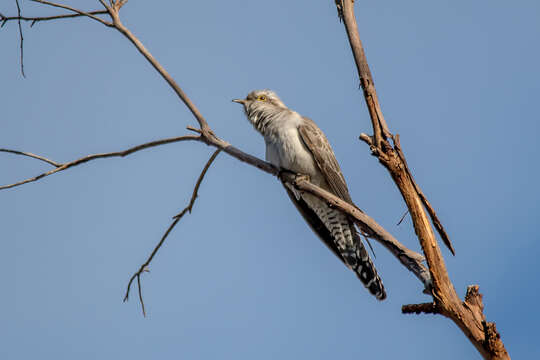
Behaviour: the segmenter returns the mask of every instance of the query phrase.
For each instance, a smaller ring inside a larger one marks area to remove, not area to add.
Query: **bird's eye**
[[[267,99],[267,97],[263,95],[259,95],[257,99],[260,101],[266,101]]]

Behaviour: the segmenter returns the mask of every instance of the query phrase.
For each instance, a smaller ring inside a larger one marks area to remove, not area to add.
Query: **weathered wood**
[[[362,134],[360,139],[369,144],[372,153],[387,170],[398,188],[409,210],[415,231],[425,255],[433,283],[433,304],[406,305],[401,309],[405,313],[417,312],[438,313],[451,319],[462,331],[485,359],[510,359],[494,323],[487,323],[483,311],[482,297],[478,291],[478,286],[469,286],[464,302],[459,298],[450,279],[430,221],[430,217],[446,245],[454,253],[450,240],[435,212],[413,177],[409,169],[399,142],[399,137],[391,134],[382,114],[372,77],[358,32],[354,11],[354,0],[336,0],[339,14],[344,23],[357,68],[364,97],[372,123],[374,136]]]

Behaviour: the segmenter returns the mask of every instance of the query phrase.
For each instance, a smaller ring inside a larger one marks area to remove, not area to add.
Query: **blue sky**
[[[126,158],[95,161],[25,186],[0,192],[0,248],[3,280],[0,355],[3,359],[72,358],[298,359],[365,358],[443,359],[480,358],[472,346],[454,324],[439,316],[405,316],[400,313],[401,304],[429,301],[418,281],[377,243],[375,261],[390,296],[382,303],[371,297],[356,278],[320,242],[300,218],[277,180],[222,153],[209,171],[192,214],[182,219],[142,279],[148,317],[143,319],[136,299],[121,303],[127,280],[145,259],[175,215],[188,202],[196,177],[213,150],[199,143],[178,143],[148,150]],[[537,262],[540,250],[537,228],[540,213],[538,124],[540,5],[537,1],[355,1],[359,27],[389,129],[398,134],[415,177],[438,212],[456,248],[456,258],[443,249],[451,278],[459,295],[471,284],[480,284],[489,321],[495,321],[513,358],[537,358],[540,351],[531,341],[540,317],[535,310],[539,292]],[[343,27],[338,21],[333,1],[230,1],[150,2],[131,0],[121,12],[124,22],[182,86],[219,136],[253,155],[264,157],[264,142],[245,119],[240,107],[230,101],[258,88],[273,88],[290,107],[315,120],[327,135],[340,162],[355,202],[410,248],[419,249],[409,218],[395,226],[406,208],[387,173],[358,139],[358,134],[371,131],[369,117],[358,88],[358,79]],[[146,141],[183,134],[196,121],[159,76],[121,35],[85,18],[34,25],[24,24],[26,80],[20,76],[17,23],[9,23],[1,29],[0,85],[0,146],[33,152],[64,162],[92,153],[120,150]],[[38,174],[49,167],[35,160],[0,154],[0,183],[5,184]],[[58,12],[22,0],[23,15],[53,14]],[[98,1],[70,1],[72,5],[89,10],[98,8]],[[0,13],[16,14],[15,1],[3,1]]]

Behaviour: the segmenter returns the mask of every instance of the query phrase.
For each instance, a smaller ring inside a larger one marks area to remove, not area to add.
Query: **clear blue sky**
[[[401,304],[429,301],[418,281],[378,244],[374,244],[378,268],[388,290],[389,299],[378,303],[352,274],[318,240],[296,212],[276,179],[222,154],[202,185],[194,211],[176,228],[142,280],[149,317],[143,319],[135,296],[125,305],[121,300],[129,277],[144,260],[170,222],[170,218],[185,206],[198,173],[213,149],[199,143],[179,143],[152,149],[124,159],[99,160],[0,194],[0,247],[3,289],[0,299],[0,358],[5,359],[179,359],[387,359],[474,359],[480,356],[453,323],[439,316],[405,316],[400,313]],[[392,131],[399,133],[412,170],[446,226],[458,252],[455,258],[443,249],[452,280],[461,295],[469,284],[480,284],[489,320],[495,322],[512,357],[518,359],[540,358],[540,347],[532,342],[540,319],[537,311],[540,195],[538,188],[540,64],[540,3],[536,1],[355,1],[360,30],[385,115]],[[183,1],[155,2],[131,0],[122,11],[123,20],[181,85],[221,137],[253,155],[264,157],[264,142],[245,119],[239,106],[229,101],[260,87],[274,89],[290,107],[314,119],[329,137],[357,204],[411,248],[419,250],[409,218],[398,228],[396,224],[406,208],[388,175],[357,137],[371,128],[342,24],[338,21],[333,1]],[[11,22],[1,29],[0,85],[0,146],[34,152],[62,162],[92,153],[120,150],[142,142],[186,133],[185,126],[197,124],[166,84],[121,35],[85,18],[24,26],[26,79],[20,77],[17,23]],[[35,160],[0,153],[0,184],[10,183],[40,173],[49,167]],[[58,12],[22,0],[24,15],[51,14]],[[0,13],[16,14],[15,1],[1,1]],[[98,1],[71,1],[88,10],[98,8]]]

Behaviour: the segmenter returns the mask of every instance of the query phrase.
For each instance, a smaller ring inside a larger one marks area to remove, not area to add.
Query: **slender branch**
[[[143,272],[148,272],[148,267],[156,254],[162,246],[164,242],[172,230],[180,220],[187,212],[191,213],[196,200],[198,196],[198,192],[201,184],[208,170],[221,150],[217,149],[211,156],[207,162],[199,176],[195,186],[193,190],[191,198],[187,206],[178,214],[173,217],[174,220],[168,228],[145,262],[140,267],[138,271],[133,274],[129,281],[123,301],[125,302],[129,300],[130,289],[133,281],[136,277],[137,281],[139,298],[142,308],[143,316],[146,316],[146,312],[142,294],[142,290],[140,281],[140,277]]]
[[[60,164],[44,157],[39,155],[33,154],[28,152],[24,152],[15,150],[0,148],[0,152],[12,153],[15,154],[29,157],[37,159],[45,162],[56,167],[59,167],[63,164]]]
[[[16,0],[17,11],[18,15],[18,24],[20,39],[20,57],[21,73],[24,78],[26,78],[26,76],[24,71],[24,67],[23,54],[24,56],[23,45],[24,39],[22,31],[21,20],[20,21],[21,13],[21,9],[18,0]],[[3,24],[5,23],[4,21]]]
[[[30,27],[39,22],[63,19],[68,19],[81,17],[85,17],[88,15],[76,13],[72,14],[64,14],[51,16],[41,17],[35,17],[15,16],[7,17],[0,13],[0,23],[1,21],[0,27],[4,25],[7,21],[15,20],[31,22]],[[88,14],[94,15],[107,14],[107,10],[100,10],[88,12]]]
[[[29,0],[31,1],[47,5],[72,11],[82,16],[85,16],[95,20],[99,22],[108,27],[112,27],[114,25],[113,24],[96,16],[92,13],[83,11],[66,5],[55,3],[44,0]]]
[[[32,157],[47,162],[56,167],[56,168],[38,175],[12,184],[0,186],[0,190],[11,188],[36,181],[50,175],[96,159],[116,157],[124,157],[141,150],[161,145],[182,141],[202,141],[200,136],[190,135],[184,136],[162,139],[138,145],[122,151],[103,153],[88,155],[83,157],[66,163],[60,164],[40,156],[15,150],[7,149],[0,149],[0,151],[12,153]]]
[[[454,251],[449,239],[433,208],[429,203],[412,176],[399,142],[399,135],[392,136],[387,126],[381,111],[373,81],[359,35],[354,10],[353,0],[336,0],[338,11],[343,19],[360,78],[364,96],[372,122],[374,133],[373,137],[363,134],[359,137],[369,145],[373,155],[377,156],[380,162],[389,172],[399,190],[409,210],[413,223],[415,231],[425,255],[433,283],[433,304],[410,305],[405,307],[405,311],[414,310],[422,311],[435,309],[441,314],[451,319],[462,331],[485,359],[509,359],[509,356],[494,326],[487,326],[483,312],[483,306],[477,286],[469,287],[465,301],[461,302],[448,275],[446,266],[429,220],[433,222],[443,241],[454,254]],[[389,143],[389,139],[393,139],[394,147]]]
[[[406,216],[409,212],[407,209],[398,222],[397,225],[398,226],[402,223]]]

